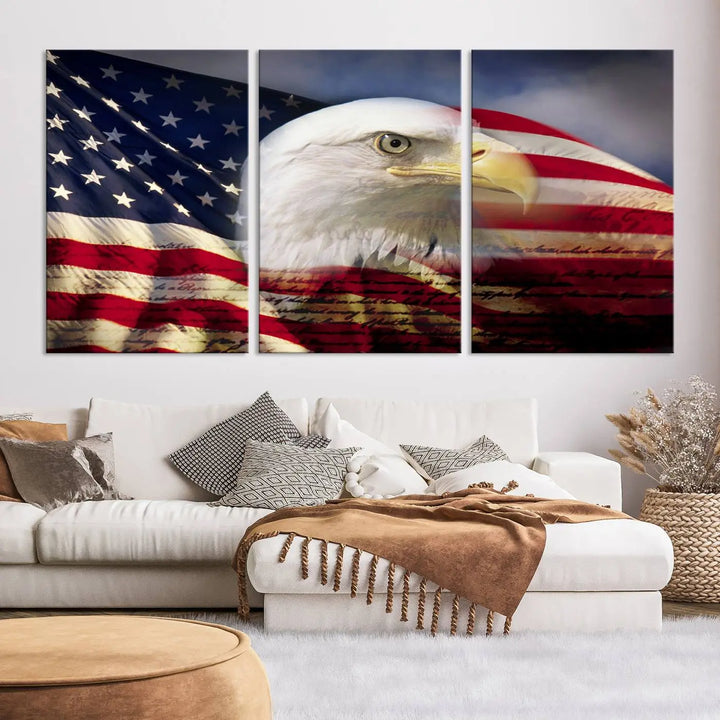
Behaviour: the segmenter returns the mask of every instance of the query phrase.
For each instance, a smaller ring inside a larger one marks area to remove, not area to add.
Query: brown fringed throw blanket
[[[417,629],[423,629],[426,588],[428,581],[438,586],[434,598],[431,632],[436,634],[442,589],[454,593],[451,633],[456,634],[460,597],[470,602],[467,632],[473,634],[476,604],[488,609],[488,633],[492,631],[493,612],[507,617],[505,632],[509,631],[511,618],[531,581],[544,551],[546,537],[545,525],[558,522],[575,523],[604,519],[629,518],[623,513],[580,501],[512,496],[478,486],[441,496],[413,495],[383,500],[355,499],[333,500],[322,506],[289,508],[276,511],[249,527],[238,547],[234,562],[239,581],[239,614],[247,619],[249,612],[246,588],[246,562],[249,549],[255,541],[283,534],[288,535],[278,559],[283,563],[294,538],[302,538],[302,578],[308,578],[308,546],[313,539],[322,542],[321,583],[328,583],[327,542],[339,544],[334,566],[333,589],[339,590],[343,572],[342,559],[345,546],[355,549],[351,571],[351,596],[356,597],[361,552],[373,554],[366,602],[372,601],[378,557],[390,561],[387,582],[387,612],[392,612],[396,565],[403,569],[403,598],[401,619],[406,621],[410,578],[413,573],[421,577]]]

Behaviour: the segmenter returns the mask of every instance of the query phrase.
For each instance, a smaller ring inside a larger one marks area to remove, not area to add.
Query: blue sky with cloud
[[[671,185],[673,181],[673,60],[671,51],[493,51],[474,51],[472,61],[473,105],[521,115],[566,131],[652,173]]]
[[[271,50],[260,52],[260,82],[262,86],[301,95],[327,103],[339,103],[363,98],[395,96],[416,98],[453,106],[460,105],[460,51],[428,50],[299,50],[295,51]]]

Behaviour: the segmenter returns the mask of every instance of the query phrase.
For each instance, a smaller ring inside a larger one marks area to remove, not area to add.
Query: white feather
[[[303,269],[322,266],[342,266],[379,261],[395,252],[393,263],[422,259],[431,254],[433,264],[456,269],[459,265],[460,185],[434,175],[398,176],[387,171],[387,167],[405,164],[411,166],[435,162],[460,163],[460,112],[444,106],[407,98],[372,98],[325,108],[289,122],[266,137],[260,145],[260,266],[269,269]],[[375,148],[374,139],[385,132],[409,137],[412,147],[403,155],[383,154]]]

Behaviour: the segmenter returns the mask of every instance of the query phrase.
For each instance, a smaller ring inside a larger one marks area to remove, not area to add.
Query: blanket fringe
[[[419,586],[418,603],[417,623],[416,628],[418,630],[424,630],[424,617],[426,597],[427,579],[423,577]]]
[[[506,494],[511,491],[517,488],[518,487],[518,483],[514,480],[510,480],[500,491],[501,494]]]
[[[486,636],[491,636],[493,631],[494,615],[494,611],[489,610],[487,614],[486,627]]]
[[[459,614],[460,600],[459,595],[456,594],[453,600],[451,622],[450,632],[451,636],[455,636],[457,633],[458,618]]]
[[[337,551],[334,577],[333,592],[339,592],[342,578],[343,564],[345,545],[339,543]]]
[[[278,563],[284,563],[289,550],[296,536],[296,534],[292,532],[288,534],[286,539],[283,545],[278,558]]]
[[[388,568],[387,588],[386,603],[386,607],[385,609],[386,613],[391,613],[393,609],[394,593],[394,586],[395,566],[395,562],[390,562]]]
[[[473,601],[470,605],[468,613],[468,618],[467,622],[466,635],[471,636],[474,634],[474,630],[476,618],[476,605]]]
[[[303,580],[309,578],[309,545],[312,539],[309,537],[305,537],[302,544],[301,553],[301,572]]]
[[[401,622],[408,622],[408,606],[409,602],[410,580],[411,572],[406,568],[403,577],[403,592],[401,610]]]
[[[244,621],[249,618],[250,610],[247,592],[247,578],[246,569],[248,552],[254,542],[280,535],[279,531],[254,535],[239,544],[235,557],[235,563],[238,579],[238,614]],[[427,600],[427,578],[422,577],[419,585],[416,630],[424,630],[425,607]],[[400,622],[408,622],[411,571],[404,568],[401,613]],[[363,550],[355,548],[352,565],[350,596],[355,599],[358,593],[360,563]],[[333,592],[339,592],[342,580],[345,544],[338,544],[333,581]],[[389,561],[385,613],[392,613],[394,602],[394,586],[396,567],[394,562]],[[438,586],[434,595],[430,632],[433,637],[437,634],[442,600],[442,588]],[[368,605],[373,602],[379,556],[374,554],[370,563],[366,601]],[[303,537],[301,552],[301,571],[303,580],[309,578],[309,546],[314,538]],[[321,540],[320,580],[322,585],[328,585],[328,541]],[[460,596],[456,593],[453,598],[450,628],[450,636],[456,636],[458,627],[460,606]],[[475,632],[477,603],[471,602],[468,610],[466,635],[471,636]],[[287,536],[279,553],[278,562],[283,563],[297,535],[291,532]],[[486,637],[493,634],[495,612],[488,609],[486,621]],[[510,633],[513,616],[506,616],[503,628],[503,636]],[[510,481],[503,492],[510,490],[514,481]]]
[[[376,574],[378,562],[379,559],[377,555],[373,555],[370,567],[368,583],[367,598],[366,602],[368,605],[372,604],[373,599],[374,595],[374,588],[376,580]]]
[[[441,607],[442,588],[438,587],[435,592],[431,624],[431,635],[434,637],[437,633],[439,618],[440,607]]]
[[[272,532],[257,534],[252,536],[239,544],[235,557],[234,562],[238,578],[238,613],[241,619],[245,620],[249,619],[250,610],[247,592],[247,556],[250,548],[253,543],[260,540],[278,536],[280,534],[277,530]]]
[[[321,540],[321,584],[326,587],[328,580],[328,544],[326,540]]]
[[[351,590],[350,594],[351,598],[355,598],[357,595],[358,586],[359,570],[361,555],[361,549],[356,549],[353,557],[351,581]]]

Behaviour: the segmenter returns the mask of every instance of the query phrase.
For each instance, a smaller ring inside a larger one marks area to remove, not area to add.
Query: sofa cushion
[[[37,551],[39,561],[44,564],[173,563],[230,563],[239,542],[248,526],[271,511],[251,508],[211,507],[202,502],[175,500],[90,501],[72,504],[53,510],[44,517],[37,530]]]
[[[401,494],[424,493],[427,484],[423,477],[414,470],[404,457],[399,447],[391,447],[380,442],[360,431],[341,417],[331,402],[317,419],[313,429],[330,439],[330,448],[341,448],[355,446],[362,448],[348,465],[349,472],[345,478],[347,492],[354,497],[390,497]]]
[[[667,584],[673,568],[673,549],[668,535],[658,526],[636,520],[613,519],[581,523],[548,525],[545,551],[528,591],[657,591]],[[301,541],[295,540],[283,564],[277,563],[278,556],[287,536],[280,535],[253,543],[247,559],[248,577],[255,589],[262,593],[333,593],[332,582],[324,586],[320,583],[320,542],[311,542],[308,549],[309,579],[303,580],[299,574]],[[347,546],[343,554],[345,571],[339,592],[350,593],[350,571],[354,550]],[[372,554],[363,552],[360,562],[358,587],[362,593],[366,587]],[[381,593],[387,578],[387,561],[378,562],[376,590]],[[334,570],[337,545],[330,543],[330,572]],[[395,571],[396,590],[401,591],[403,572]],[[417,591],[419,582],[414,574],[411,578],[411,592]]]
[[[300,441],[304,438],[289,416],[278,405],[266,391],[254,401],[251,406],[211,427],[198,437],[171,453],[168,458],[176,468],[195,484],[216,496],[222,496],[234,489],[243,464],[247,441],[257,440],[275,443],[290,443]],[[323,443],[327,445],[324,438],[319,438]]]
[[[31,504],[0,501],[0,564],[32,564],[37,563],[35,548],[35,529],[38,522],[46,515],[43,510]]]
[[[359,430],[388,445],[397,446],[400,442],[451,448],[464,447],[483,435],[487,435],[505,450],[511,461],[529,466],[538,452],[537,427],[537,402],[533,399],[494,400],[474,403],[440,400],[400,401],[366,398],[321,398],[317,404],[315,417],[319,422],[329,403],[333,404],[340,416]]]
[[[456,492],[478,483],[491,483],[494,489],[500,491],[510,487],[506,494],[519,496],[528,494],[544,498],[557,498],[574,499],[572,495],[558,485],[550,478],[517,463],[512,463],[501,460],[474,465],[468,468],[450,473],[429,483],[426,493],[441,495],[447,492]]]
[[[39,441],[66,440],[68,436],[66,425],[62,424],[35,422],[27,420],[8,420],[0,422],[0,437],[22,440]],[[0,499],[23,500],[12,479],[10,470],[2,452],[0,452]]]
[[[237,478],[237,486],[212,505],[245,506],[273,509],[302,506],[318,506],[340,495],[349,460],[358,448],[326,449],[309,449],[290,444],[270,443],[249,439],[245,447],[245,460]]]
[[[412,445],[402,444],[401,446],[408,459],[416,470],[429,480],[435,480],[448,474],[463,470],[479,464],[503,460],[507,461],[508,457],[502,448],[486,436],[482,436],[466,447],[459,449],[442,448],[423,445]]]
[[[248,407],[250,403],[222,404],[209,404],[197,406],[160,406],[136,404],[93,398],[90,404],[87,435],[113,432],[116,467],[116,487],[118,491],[133,498],[149,499],[208,500],[216,497],[185,478],[167,459],[168,455],[221,421]],[[279,407],[286,412],[303,436],[308,430],[308,410],[306,399],[278,401]]]

